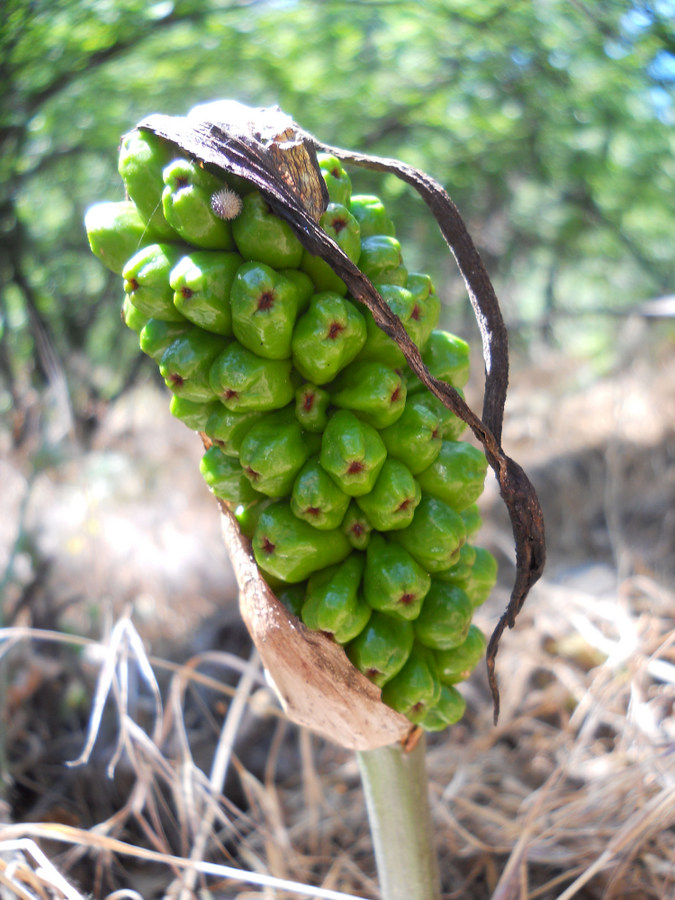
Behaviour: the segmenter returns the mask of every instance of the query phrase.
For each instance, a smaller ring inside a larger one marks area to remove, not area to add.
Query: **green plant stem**
[[[357,753],[372,835],[382,900],[440,900],[440,882],[431,821],[425,760],[425,740],[423,734],[416,746],[408,753],[400,743]]]

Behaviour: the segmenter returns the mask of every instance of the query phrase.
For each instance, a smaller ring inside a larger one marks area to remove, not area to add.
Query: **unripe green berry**
[[[234,244],[230,222],[220,218],[212,208],[211,196],[223,187],[223,182],[196,163],[186,159],[175,159],[162,172],[165,187],[161,196],[165,219],[186,242],[203,249],[222,250],[234,250]]]
[[[458,560],[460,548],[465,541],[464,525],[460,515],[442,501],[423,493],[422,498],[415,512],[412,523],[404,529],[391,532],[389,537],[403,546],[417,561],[424,569],[432,574],[449,568]]]
[[[350,502],[349,496],[342,491],[320,464],[319,460],[316,456],[307,460],[295,479],[291,494],[291,508],[294,514],[318,529],[325,530],[337,528],[341,525]]]
[[[235,275],[231,291],[232,326],[237,340],[245,347],[261,357],[276,360],[288,359],[291,355],[291,340],[298,312],[299,302],[298,292],[293,282],[263,263],[250,261],[240,266]]]
[[[420,643],[435,650],[445,650],[458,646],[463,643],[467,636],[473,610],[469,597],[459,586],[432,578],[430,588],[425,598],[419,615],[414,622],[415,637]]]
[[[366,341],[366,327],[364,318],[353,303],[333,292],[322,292],[312,295],[307,311],[297,320],[292,339],[293,364],[302,376],[317,385],[323,385],[330,381],[356,357]]]
[[[377,431],[371,426],[361,421],[349,410],[340,410],[330,418],[322,437],[320,460],[322,466],[344,492],[350,496],[361,496],[368,493],[372,488],[386,459],[386,449]]]
[[[202,250],[193,252],[181,258],[171,271],[169,281],[174,294],[173,300],[175,308],[190,321],[209,331],[226,336],[233,335],[230,301],[230,291],[237,271],[243,260],[238,254],[221,251]]]
[[[429,589],[431,581],[430,576],[403,547],[388,540],[375,531],[371,537],[366,553],[366,563],[363,582],[364,597],[367,603],[378,611],[408,620],[413,620],[418,616],[424,599]]]
[[[325,153],[318,153],[317,158],[322,176],[325,182],[331,202],[341,204],[349,209],[352,189],[351,179],[338,158]]]
[[[485,654],[486,646],[486,638],[482,631],[475,625],[471,623],[464,641],[453,648],[435,651],[439,677],[443,683],[452,685],[466,679]]]
[[[469,443],[453,441],[443,441],[439,455],[428,468],[417,474],[417,479],[423,491],[445,502],[456,511],[460,512],[473,504],[482,493],[487,469],[487,461],[483,452]]]
[[[213,390],[227,408],[236,411],[266,411],[280,409],[290,403],[294,399],[295,387],[291,374],[291,360],[275,360],[263,359],[234,340],[214,361],[210,370],[210,382]]]
[[[184,316],[175,307],[173,301],[173,291],[170,285],[170,272],[185,253],[185,248],[180,245],[164,244],[150,244],[143,248],[128,261],[123,269],[124,289],[133,305],[147,316],[167,321],[184,321]]]
[[[406,400],[406,386],[400,375],[391,367],[376,361],[359,361],[351,364],[339,374],[333,383],[331,391],[331,399],[335,406],[354,412],[360,419],[377,429],[385,428],[393,423],[402,415]]]
[[[257,261],[276,269],[297,268],[300,264],[303,254],[303,247],[289,223],[274,213],[268,203],[259,191],[255,190],[244,196],[241,214],[232,222],[232,233],[238,250],[244,259]]]
[[[348,556],[352,548],[344,535],[338,530],[320,531],[295,516],[286,501],[276,501],[262,511],[253,535],[252,546],[257,564],[265,572],[291,583],[303,581],[316,571],[342,561]]]
[[[308,456],[308,449],[303,439],[302,430],[291,410],[283,410],[275,414],[269,414],[252,425],[241,443],[240,452],[241,467],[255,490],[273,498],[281,498],[289,495],[296,477]]]
[[[366,626],[346,647],[347,654],[352,663],[375,684],[381,687],[401,670],[409,657],[414,641],[414,634],[412,625],[409,621],[389,616],[374,610]]]
[[[408,469],[401,461],[391,458],[387,458],[370,493],[356,498],[356,503],[366,515],[373,527],[380,531],[389,531],[407,527],[412,521],[415,510],[421,499],[421,488]]]

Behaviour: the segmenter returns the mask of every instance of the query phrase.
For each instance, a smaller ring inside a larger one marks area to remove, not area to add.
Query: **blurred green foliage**
[[[674,90],[675,80],[675,2],[669,0],[426,0],[422,3],[386,0],[169,0],[148,5],[144,0],[5,0],[0,33],[0,336],[0,411],[13,410],[18,431],[30,398],[58,385],[76,420],[84,420],[98,400],[114,396],[146,369],[134,336],[119,325],[120,285],[89,252],[81,220],[89,203],[123,196],[115,164],[120,136],[152,111],[181,115],[200,102],[229,96],[254,106],[277,104],[325,142],[399,158],[427,171],[446,186],[468,224],[502,299],[506,318],[527,338],[529,323],[546,323],[548,338],[579,346],[590,311],[615,310],[673,290],[675,213]],[[378,192],[392,210],[410,267],[431,273],[445,303],[445,324],[466,314],[463,288],[451,258],[423,204],[398,181],[351,170],[356,190]],[[605,318],[601,336],[611,340],[611,317]]]

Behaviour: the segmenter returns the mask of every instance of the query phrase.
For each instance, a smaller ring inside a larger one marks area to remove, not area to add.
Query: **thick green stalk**
[[[399,743],[357,753],[366,801],[379,877],[382,900],[440,900],[440,882],[431,821],[425,760],[425,741],[423,736],[409,753]]]

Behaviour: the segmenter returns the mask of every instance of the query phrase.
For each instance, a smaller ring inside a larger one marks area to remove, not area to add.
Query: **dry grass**
[[[100,617],[104,641],[85,636],[81,615],[58,590],[62,575],[34,588],[32,599],[6,585],[5,607],[14,623],[0,632],[0,672],[4,728],[0,748],[4,778],[0,833],[0,897],[36,900],[194,898],[378,897],[370,840],[354,755],[286,724],[251,653],[229,618],[208,620],[212,639],[186,639],[232,590],[228,574],[210,574],[209,587],[190,576],[179,594],[171,588],[147,597],[159,574],[124,572],[123,589],[115,593],[110,567],[100,558],[92,584],[112,612]],[[547,515],[552,562],[514,629],[503,640],[497,663],[502,693],[502,718],[494,729],[483,671],[465,686],[469,712],[462,723],[428,741],[427,761],[444,900],[668,900],[675,897],[675,605],[671,508],[674,417],[655,430],[650,406],[672,411],[673,367],[668,370],[635,369],[585,395],[596,433],[583,440],[583,422],[572,429],[564,412],[580,402],[579,393],[566,398],[553,372],[538,373],[538,390],[515,388],[509,436],[514,456],[531,469]],[[477,619],[488,630],[504,605],[510,577],[510,537],[493,495],[487,491],[485,541],[501,558],[500,586]],[[553,386],[561,391],[554,409],[537,405]],[[648,416],[652,432],[629,421],[627,410]],[[115,452],[131,433],[113,429]],[[546,446],[536,433],[546,418]],[[201,521],[208,499],[195,504]],[[73,581],[84,590],[77,566]]]

